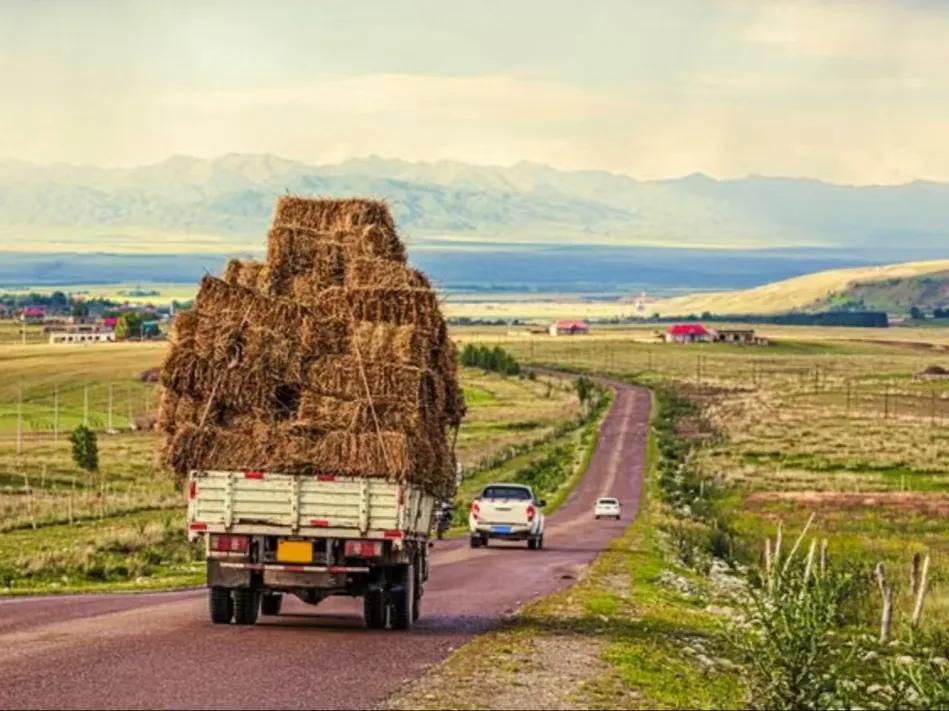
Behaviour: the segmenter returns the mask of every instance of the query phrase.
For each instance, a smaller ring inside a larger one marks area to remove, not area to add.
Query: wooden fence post
[[[927,590],[930,556],[927,554],[923,560],[922,567],[918,583],[918,588],[916,592],[916,597],[912,619],[912,625],[915,627],[919,625],[922,617],[924,600]]]
[[[881,622],[879,642],[884,645],[889,639],[892,617],[892,586],[885,580],[885,572],[883,563],[879,562],[875,569],[875,576],[882,596],[883,604],[881,615]]]

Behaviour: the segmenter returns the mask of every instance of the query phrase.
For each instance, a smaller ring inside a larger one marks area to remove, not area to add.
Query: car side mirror
[[[547,504],[546,500],[542,499],[541,498],[538,502],[538,505],[541,507],[545,507]]]

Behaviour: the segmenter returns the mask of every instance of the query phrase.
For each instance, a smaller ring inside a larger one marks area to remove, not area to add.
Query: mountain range
[[[412,250],[529,250],[538,246],[643,247],[744,250],[806,248],[859,253],[864,260],[878,249],[881,263],[905,252],[918,259],[949,254],[949,184],[919,181],[895,186],[844,186],[806,179],[755,176],[721,181],[700,173],[672,180],[646,181],[603,171],[563,171],[541,164],[521,163],[508,167],[481,166],[455,162],[415,163],[371,157],[330,165],[311,165],[270,155],[229,154],[212,160],[179,155],[156,164],[132,168],[112,168],[0,161],[0,250],[42,252],[179,253],[261,250],[276,196],[287,193],[319,195],[367,195],[388,199]]]

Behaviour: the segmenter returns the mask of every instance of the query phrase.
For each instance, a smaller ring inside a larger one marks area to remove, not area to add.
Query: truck
[[[312,606],[335,594],[362,598],[365,623],[370,629],[409,629],[419,617],[424,586],[429,576],[429,542],[436,498],[415,486],[382,478],[357,478],[329,474],[307,475],[257,471],[191,471],[187,481],[189,539],[204,539],[210,619],[215,624],[255,625],[259,614],[279,615],[284,596],[291,594]]]
[[[526,541],[529,549],[538,550],[543,548],[545,518],[542,509],[547,504],[544,500],[536,498],[530,486],[510,483],[494,483],[486,486],[472,504],[469,515],[470,547],[475,548],[488,545],[490,539]]]

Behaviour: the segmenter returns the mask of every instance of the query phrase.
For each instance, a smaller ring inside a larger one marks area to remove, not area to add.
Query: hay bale
[[[227,283],[249,289],[261,289],[265,286],[267,279],[267,265],[253,260],[242,261],[237,259],[231,259],[227,265],[223,279]]]
[[[351,341],[350,352],[359,354],[364,360],[425,367],[429,364],[433,341],[433,335],[424,329],[414,325],[396,325],[384,322],[356,321],[351,331]]]
[[[223,279],[204,278],[193,310],[180,315],[160,379],[164,389],[158,426],[167,435],[162,460],[179,474],[201,468],[246,469],[308,473],[329,472],[354,476],[385,477],[418,485],[437,495],[450,495],[454,482],[454,459],[446,429],[459,423],[465,408],[457,382],[456,352],[445,327],[436,296],[425,277],[405,264],[405,253],[384,202],[356,200],[313,200],[282,198],[268,240],[268,263],[231,261]]]
[[[352,288],[419,289],[431,290],[431,285],[427,278],[420,272],[402,263],[383,259],[360,257],[350,260],[345,275],[345,286]]]
[[[365,227],[373,227],[381,229],[389,233],[394,241],[398,241],[395,225],[386,203],[382,201],[350,198],[346,199],[316,199],[293,196],[285,196],[278,199],[273,225],[289,225],[309,228],[317,231],[350,233]]]

